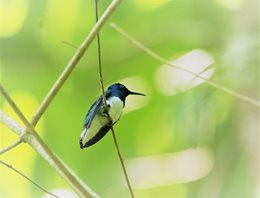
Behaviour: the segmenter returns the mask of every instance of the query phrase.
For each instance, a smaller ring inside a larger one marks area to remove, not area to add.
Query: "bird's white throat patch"
[[[123,102],[120,98],[116,97],[111,97],[107,99],[107,105],[110,106],[109,111],[110,112],[108,112],[110,116],[113,121],[113,123],[117,122],[119,119],[122,113],[123,109]]]

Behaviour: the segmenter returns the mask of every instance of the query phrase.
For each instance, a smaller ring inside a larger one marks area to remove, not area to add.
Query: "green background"
[[[204,83],[191,87],[193,80],[188,78],[191,84],[183,88],[178,85],[168,85],[178,74],[169,79],[169,75],[164,77],[165,73],[159,74],[163,65],[134,46],[113,29],[107,23],[101,31],[102,57],[104,81],[106,87],[115,82],[125,83],[128,88],[134,91],[145,93],[146,97],[129,96],[126,102],[132,105],[115,126],[116,135],[133,185],[136,197],[145,198],[169,197],[188,198],[204,198],[256,197],[259,189],[259,108],[244,102]],[[150,0],[132,0],[123,2],[110,19],[157,53],[168,59],[173,60],[197,49],[203,50],[215,62],[209,66],[215,68],[211,78],[214,82],[259,100],[259,2],[255,0]],[[9,0],[0,2],[1,14],[0,25],[0,78],[2,83],[29,119],[63,70],[75,51],[73,47],[62,42],[66,41],[78,47],[95,23],[94,1],[72,0],[60,1]],[[130,197],[115,150],[110,132],[97,144],[84,150],[80,149],[78,143],[85,115],[91,105],[100,94],[97,60],[97,49],[95,40],[88,50],[45,113],[37,129],[50,148],[85,182],[96,192],[103,197]],[[0,159],[9,163],[50,191],[61,189],[71,189],[49,165],[27,145],[23,144],[5,154],[1,155]],[[0,166],[0,194],[2,198],[18,197],[43,197],[44,193],[27,181],[7,168]],[[2,148],[15,141],[17,137],[1,125],[0,144]],[[0,106],[7,114],[16,119],[10,108],[1,96]],[[104,11],[111,1],[100,0],[100,12]]]

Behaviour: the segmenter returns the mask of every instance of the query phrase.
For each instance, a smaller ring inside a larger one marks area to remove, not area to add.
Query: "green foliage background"
[[[159,182],[157,186],[134,188],[137,197],[176,197],[180,198],[193,197],[227,197],[256,197],[259,185],[259,108],[241,101],[205,84],[169,96],[160,91],[156,78],[156,74],[161,64],[138,49],[106,24],[101,33],[104,80],[106,86],[130,77],[141,79],[140,87],[137,82],[132,88],[130,83],[128,88],[147,93],[147,99],[139,109],[126,113],[115,127],[120,147],[127,164],[127,159],[134,159],[149,156],[172,154],[198,148],[202,148],[209,153],[213,165],[205,175],[191,181]],[[259,100],[259,19],[257,15],[260,3],[256,0],[237,0],[233,1],[215,0],[166,0],[162,1],[133,0],[122,3],[111,19],[152,49],[167,58],[174,59],[194,49],[202,49],[208,52],[214,59],[215,72],[211,80]],[[31,0],[0,1],[2,15],[0,31],[1,52],[0,75],[1,81],[29,118],[47,93],[75,51],[74,47],[61,43],[65,40],[78,46],[94,24],[94,1],[70,0],[35,1]],[[100,93],[97,64],[96,43],[93,43],[44,115],[38,129],[46,142],[90,187],[103,197],[129,197],[110,133],[96,145],[85,150],[80,150],[78,142],[84,116],[90,106]],[[22,145],[0,157],[19,169],[49,190],[69,187],[47,163],[26,145]],[[0,167],[0,194],[3,198],[14,197],[17,192],[21,197],[42,197],[43,193],[19,176],[4,167]],[[3,148],[16,139],[1,125],[0,144]],[[1,97],[0,105],[8,114],[13,114]],[[111,1],[100,0],[100,8],[103,12]],[[183,172],[193,168],[192,159],[189,165],[183,166]]]

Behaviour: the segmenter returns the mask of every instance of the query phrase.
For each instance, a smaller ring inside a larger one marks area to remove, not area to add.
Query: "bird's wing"
[[[90,109],[85,117],[84,122],[84,127],[88,129],[90,126],[97,112],[100,108],[102,104],[102,96],[100,96],[92,105],[90,108]]]
[[[103,99],[102,94],[92,105],[90,108],[90,109],[85,117],[84,122],[84,127],[88,129],[90,127],[92,120],[93,122],[94,116],[95,116],[97,112],[103,104]],[[106,98],[110,97],[111,93],[110,91],[106,91],[105,94]]]
[[[107,124],[105,125],[99,129],[99,130],[95,135],[94,137],[93,137],[84,144],[82,143],[84,142],[80,141],[80,145],[81,149],[88,147],[94,144],[104,137],[106,134],[111,128],[111,124]],[[85,128],[84,130],[86,130]]]
[[[80,140],[80,147],[83,148],[87,147],[96,143],[97,142],[108,132],[112,125],[112,123],[107,123],[99,129],[93,137],[86,142],[84,144],[84,138],[88,132],[88,129],[90,129],[92,123],[97,113],[101,113],[97,111],[101,111],[102,114],[102,112],[103,98],[104,97],[100,96],[91,107],[86,116],[84,120],[84,129],[81,135]],[[111,92],[110,91],[106,91],[105,95],[107,99],[111,94]],[[106,116],[105,114],[104,116]]]

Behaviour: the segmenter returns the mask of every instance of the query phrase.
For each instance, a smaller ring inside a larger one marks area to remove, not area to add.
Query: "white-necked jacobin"
[[[105,96],[107,105],[107,110],[103,103],[103,99],[102,95],[96,100],[89,110],[84,120],[84,129],[80,137],[80,148],[82,149],[92,145],[96,143],[105,136],[105,135],[118,120],[119,120],[125,105],[125,100],[128,95],[140,95],[145,96],[144,94],[130,91],[123,85],[119,83],[115,83],[108,88],[105,92]]]

